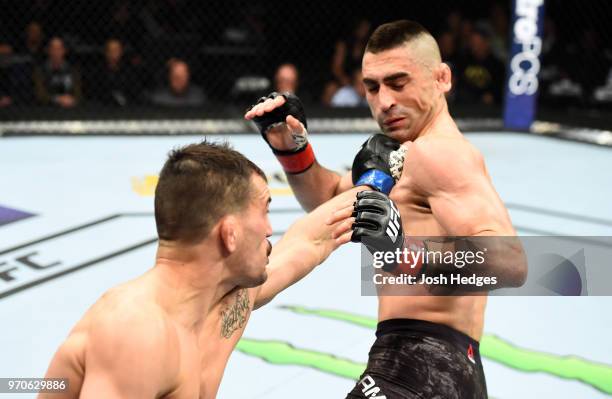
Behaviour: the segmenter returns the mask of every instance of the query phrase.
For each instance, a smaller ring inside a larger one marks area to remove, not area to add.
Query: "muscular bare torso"
[[[379,295],[379,307],[378,316],[380,321],[389,319],[400,318],[420,319],[446,325],[464,333],[477,340],[481,338],[484,320],[484,312],[487,299],[486,295],[464,296],[434,296],[422,286],[411,288],[402,287],[403,294],[412,289],[409,296],[403,295],[399,296],[385,291],[387,286],[382,286]],[[411,192],[410,185],[394,188],[390,197],[395,201],[402,218],[405,236],[441,236],[448,235],[436,221],[430,210],[424,204],[420,204],[418,196]],[[391,285],[389,289],[395,289]]]
[[[156,304],[152,294],[146,285],[137,280],[112,289],[102,296],[86,313],[73,329],[56,354],[47,373],[47,377],[69,378],[69,390],[64,395],[52,394],[51,398],[78,398],[88,371],[86,366],[88,344],[95,334],[94,329],[101,318],[113,317],[124,322],[117,324],[116,329],[122,333],[131,334],[130,315],[135,311],[153,313],[165,322],[164,346],[159,348],[159,352],[172,355],[166,365],[163,386],[157,397],[171,399],[192,398],[210,399],[215,398],[223,375],[223,371],[232,352],[243,332],[253,307],[255,293],[253,290],[241,289],[233,291],[212,307],[199,331],[189,330],[175,321],[166,311]],[[132,353],[128,356],[142,356],[154,362],[159,353]],[[139,373],[137,369],[126,372]],[[109,347],[110,352],[118,349]]]
[[[393,286],[380,286],[379,291],[379,309],[378,316],[380,321],[397,318],[407,318],[425,320],[449,326],[468,335],[478,341],[482,334],[484,319],[484,313],[487,299],[486,295],[454,296],[434,296],[423,286],[405,287],[401,288],[404,295],[392,295]],[[417,168],[412,170],[406,170],[406,163],[404,172],[400,180],[391,192],[390,197],[397,205],[402,218],[405,236],[447,236],[452,234],[445,230],[437,220],[432,211],[426,197],[416,182],[420,179],[429,177],[417,175],[422,172]],[[456,133],[445,133],[442,140],[456,140],[466,144],[475,151],[465,140],[457,130]],[[484,165],[480,172],[487,176],[486,180],[490,182]],[[427,140],[437,140],[432,134]],[[406,157],[410,156],[409,148]]]

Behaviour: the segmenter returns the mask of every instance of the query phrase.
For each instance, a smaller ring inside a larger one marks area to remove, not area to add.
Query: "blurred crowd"
[[[330,107],[367,107],[361,73],[361,60],[373,23],[367,18],[354,18],[345,33],[338,33],[336,40],[327,40],[329,51],[323,55],[311,54],[296,61],[277,52],[286,44],[277,32],[266,28],[265,10],[260,7],[245,7],[221,29],[208,30],[203,26],[215,23],[193,10],[194,0],[119,1],[100,5],[102,22],[95,30],[89,26],[88,20],[68,21],[71,15],[59,15],[51,0],[38,0],[21,7],[18,19],[6,14],[5,19],[12,18],[8,28],[0,29],[0,107],[38,104],[68,108],[87,103],[120,106],[147,104],[169,107],[200,107],[220,97],[215,94],[220,86],[232,99],[248,99],[271,90],[295,92],[307,101]],[[453,89],[449,95],[450,103],[496,105],[502,104],[509,52],[510,12],[505,2],[492,2],[485,16],[471,17],[458,10],[450,10],[432,31],[438,41],[443,59],[453,71]],[[548,15],[544,23],[540,78],[540,100],[552,104],[573,104],[592,105],[612,103],[612,55],[609,42],[596,30],[587,26],[576,31],[571,41],[559,34],[557,22]],[[203,43],[199,38],[209,34],[219,37],[216,43]],[[294,40],[309,41],[307,33]],[[313,71],[314,64],[323,64],[325,68]],[[304,75],[308,76],[306,85],[301,81]],[[89,17],[97,10],[89,8]]]

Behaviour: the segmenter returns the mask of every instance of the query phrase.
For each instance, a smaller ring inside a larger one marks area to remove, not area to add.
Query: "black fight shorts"
[[[346,398],[351,399],[475,399],[487,398],[486,384],[477,341],[451,327],[421,320],[403,319],[393,319],[379,322],[376,334],[377,338],[370,351],[367,367],[354,388]]]

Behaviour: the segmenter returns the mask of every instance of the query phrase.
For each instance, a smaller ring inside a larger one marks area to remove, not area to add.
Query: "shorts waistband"
[[[379,339],[382,336],[393,333],[396,334],[402,334],[419,333],[448,341],[457,345],[461,348],[465,348],[472,344],[473,350],[478,351],[479,347],[479,342],[465,334],[449,326],[428,321],[415,319],[387,319],[389,320],[380,321],[377,326],[376,335]]]

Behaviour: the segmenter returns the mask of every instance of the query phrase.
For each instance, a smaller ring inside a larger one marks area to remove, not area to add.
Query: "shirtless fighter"
[[[273,249],[267,238],[273,235],[267,212],[271,198],[263,171],[242,155],[226,146],[203,142],[173,151],[162,169],[155,194],[155,216],[159,240],[155,266],[140,277],[107,291],[87,312],[72,330],[51,361],[46,378],[68,378],[68,391],[62,394],[40,394],[43,398],[215,398],[228,358],[242,334],[251,312],[269,301],[278,293],[303,277],[324,260],[340,243],[330,236],[336,226],[318,222],[330,217],[333,210],[353,202],[358,189],[335,198],[293,224]]]
[[[516,236],[508,214],[493,186],[480,153],[462,135],[449,113],[445,95],[451,88],[451,70],[442,61],[437,44],[432,35],[416,22],[402,20],[382,25],[369,37],[362,64],[363,79],[371,112],[383,132],[368,139],[355,158],[352,172],[342,177],[318,164],[306,134],[306,119],[298,99],[294,96],[274,93],[257,104],[244,115],[246,119],[255,121],[287,173],[289,182],[299,201],[306,210],[313,209],[338,194],[364,184],[375,190],[359,194],[354,207],[336,213],[337,221],[352,213],[355,217],[352,240],[364,242],[365,238],[377,238],[385,234],[385,227],[397,208],[401,217],[398,235],[426,237],[450,237],[439,247],[456,251],[466,242],[452,237]],[[477,345],[483,330],[486,292],[471,292],[453,296],[435,296],[431,286],[405,287],[404,295],[390,295],[391,287],[378,287],[379,303],[377,338],[370,352],[367,368],[347,398],[405,399],[410,398],[487,398],[487,390]],[[498,277],[496,288],[521,285],[527,276],[522,246],[513,239],[501,242],[495,254],[479,272]],[[417,275],[424,266],[429,274],[435,271],[437,264],[412,264],[409,269]],[[403,171],[393,161],[399,150],[404,152]],[[345,238],[345,221],[334,233]],[[282,120],[278,119],[279,109],[291,114]]]

